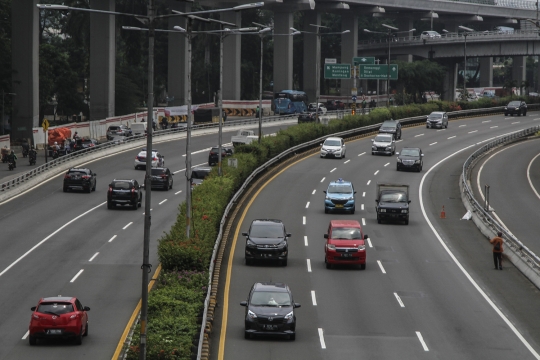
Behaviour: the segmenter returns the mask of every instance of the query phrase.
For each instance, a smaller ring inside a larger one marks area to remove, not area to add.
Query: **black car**
[[[327,110],[344,110],[345,108],[345,103],[339,100],[328,100],[325,105],[326,105]]]
[[[151,168],[151,188],[157,188],[162,189],[166,191],[173,188],[173,174],[168,168],[164,167],[158,167],[154,168]]]
[[[288,238],[292,235],[286,232],[285,227],[281,220],[267,219],[258,219],[252,221],[249,231],[241,234],[246,237],[245,256],[246,265],[250,265],[255,260],[272,260],[280,262],[283,266],[287,266],[288,252]]]
[[[527,110],[527,106],[525,102],[523,101],[512,101],[504,108],[504,112],[505,116],[508,116],[509,114],[513,116],[515,114],[519,116],[521,115],[526,116]]]
[[[295,340],[296,331],[296,322],[295,309],[301,307],[299,303],[294,303],[291,291],[286,284],[280,283],[267,282],[265,283],[255,283],[252,287],[248,297],[247,301],[242,301],[240,305],[246,307],[245,314],[245,338],[248,339],[256,335],[272,335],[285,336],[291,340]]]
[[[397,171],[404,170],[415,170],[419,172],[422,170],[423,164],[423,158],[424,154],[420,148],[403,148],[401,152],[396,152],[397,156]]]
[[[391,134],[393,135],[395,140],[401,139],[401,124],[399,121],[393,120],[386,120],[388,121],[384,121],[379,129],[379,133],[386,133]]]
[[[73,189],[78,190],[82,190],[88,193],[96,190],[96,179],[97,175],[87,168],[70,168],[64,177],[63,184],[63,193]]]
[[[212,169],[211,167],[207,166],[198,166],[194,168],[193,169],[191,175],[191,186],[192,190],[195,186],[202,184],[202,183],[207,176],[211,173]]]
[[[316,113],[314,112],[303,112],[298,115],[298,123],[313,122],[315,122],[316,118]],[[322,111],[320,111],[318,116],[322,116]]]
[[[142,201],[142,192],[141,187],[137,181],[133,179],[127,180],[121,180],[115,179],[109,184],[109,188],[107,194],[107,205],[108,209],[112,209],[118,205],[126,205],[130,206],[133,210],[137,210],[138,207],[141,207]]]
[[[218,163],[219,157],[219,146],[214,146],[216,147],[212,147],[209,153],[208,161],[208,165],[211,166]],[[222,154],[222,159],[233,154],[233,149],[231,148],[227,148],[222,146],[221,150]]]

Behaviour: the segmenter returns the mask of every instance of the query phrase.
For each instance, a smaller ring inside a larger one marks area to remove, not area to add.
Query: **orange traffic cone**
[[[440,216],[441,219],[445,219],[446,217],[445,208],[444,210],[444,206],[443,204],[442,209]]]

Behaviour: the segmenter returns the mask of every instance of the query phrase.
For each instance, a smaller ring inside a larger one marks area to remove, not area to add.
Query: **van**
[[[325,258],[326,268],[329,269],[336,265],[354,265],[359,266],[362,270],[366,268],[366,247],[365,242],[369,237],[363,234],[362,228],[358,221],[354,220],[331,220],[327,232],[323,235],[326,240],[325,247]]]
[[[146,134],[147,129],[146,126],[148,124],[141,122],[139,123],[135,123],[131,124],[131,126],[132,134],[136,136],[137,135],[141,135]]]

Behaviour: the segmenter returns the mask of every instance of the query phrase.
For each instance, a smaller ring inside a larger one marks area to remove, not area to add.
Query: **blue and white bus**
[[[307,95],[304,91],[290,90],[283,90],[274,94],[273,109],[275,114],[294,114],[301,113],[307,111],[308,99]]]

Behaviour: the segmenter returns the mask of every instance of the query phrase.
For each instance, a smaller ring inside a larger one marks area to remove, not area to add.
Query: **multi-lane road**
[[[85,166],[97,173],[97,190],[91,193],[62,192],[62,174],[54,177],[29,191],[0,205],[0,305],[0,359],[111,359],[124,329],[140,298],[143,239],[143,207],[136,211],[120,209],[108,210],[105,203],[108,184],[112,179],[134,178],[140,181],[144,178],[144,171],[134,169],[133,163],[139,149],[132,149],[88,163],[83,162],[78,166]],[[57,342],[42,342],[35,346],[30,346],[26,337],[31,314],[30,307],[35,306],[40,297],[57,296],[78,296],[83,304],[90,307],[89,336],[84,338],[82,346]],[[157,252],[157,241],[164,232],[169,230],[176,220],[179,204],[185,200],[185,139],[163,142],[158,141],[154,146],[165,156],[166,166],[175,172],[173,189],[169,191],[152,191],[152,216],[150,261],[153,272],[158,265]],[[193,137],[192,165],[206,164],[210,147],[217,144],[217,132]],[[271,125],[263,129],[266,134],[288,125]],[[226,143],[233,133],[225,131],[224,138]],[[3,176],[8,164],[0,170]]]
[[[507,117],[496,115],[451,121],[448,129],[436,130],[420,126],[403,130],[403,139],[397,143],[398,152],[404,146],[421,147],[425,154],[423,172],[396,172],[396,157],[372,156],[370,138],[347,142],[347,159],[320,159],[318,155],[310,156],[291,165],[263,186],[242,215],[228,256],[229,268],[220,281],[222,287],[219,311],[212,342],[212,359],[219,359],[433,359],[540,359],[540,292],[515,268],[507,262],[503,271],[493,269],[491,247],[472,222],[460,219],[466,212],[460,198],[459,179],[465,159],[482,144],[501,135],[540,124],[540,115],[531,112],[527,117]],[[538,200],[531,190],[524,170],[539,152],[538,140],[516,145],[489,161],[481,175],[481,184],[491,184],[491,203],[512,232],[540,248],[540,240],[530,235],[538,233]],[[296,301],[303,306],[297,310],[297,333],[295,342],[279,339],[244,340],[244,309],[239,303],[246,300],[251,284],[263,281],[286,282],[292,290]],[[363,225],[364,233],[369,235],[366,270],[341,268],[329,270],[324,265],[323,236],[330,219],[356,219]],[[250,222],[258,218],[275,218],[283,220],[292,237],[289,241],[289,258],[287,267],[270,264],[244,265],[244,239],[240,234],[248,229]],[[375,210],[375,186],[377,182],[409,183],[412,197],[410,224],[377,224]],[[356,214],[324,214],[324,194],[329,182],[338,178],[352,181],[357,191]],[[539,158],[531,164],[530,177],[539,182]],[[440,217],[444,205],[446,218]]]

